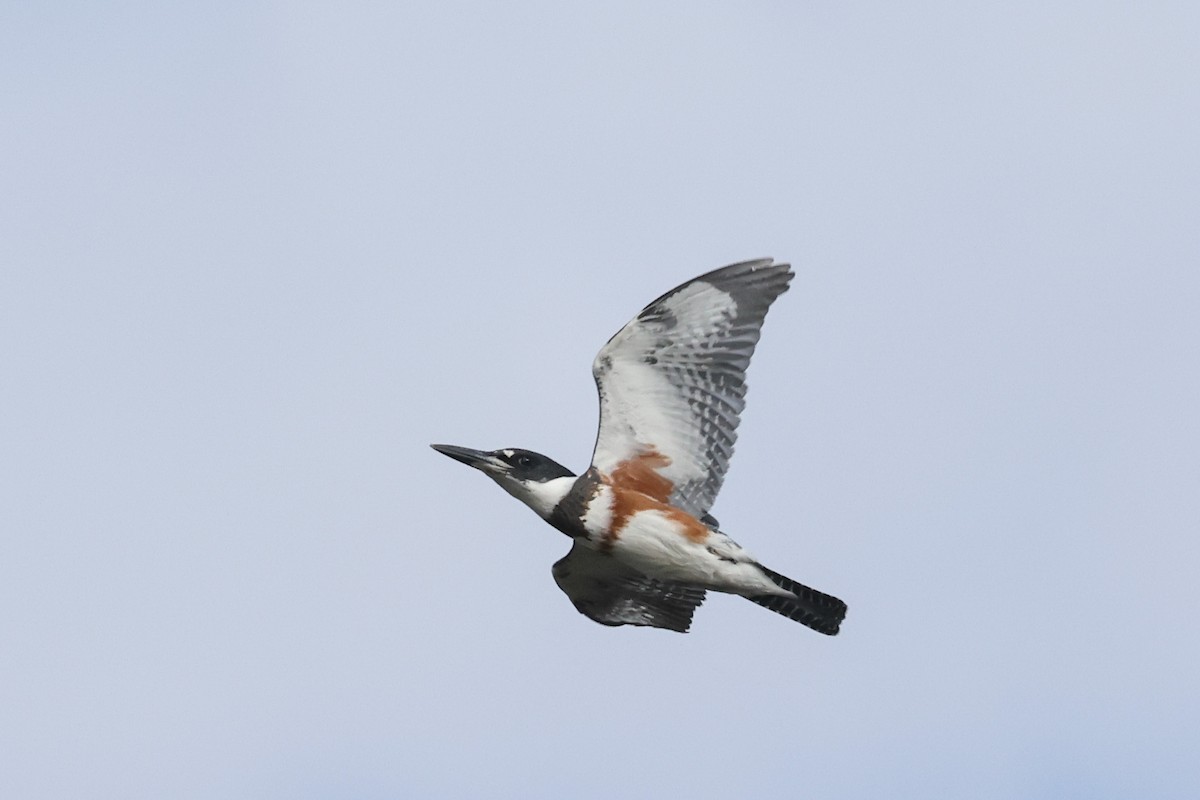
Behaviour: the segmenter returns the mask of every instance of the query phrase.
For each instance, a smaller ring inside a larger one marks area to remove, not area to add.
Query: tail
[[[839,599],[798,583],[765,567],[757,565],[776,585],[796,595],[795,599],[776,595],[763,595],[747,596],[747,599],[826,635],[836,635],[847,610],[847,605]]]

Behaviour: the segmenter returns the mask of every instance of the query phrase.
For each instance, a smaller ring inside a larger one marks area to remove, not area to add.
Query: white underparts
[[[584,513],[583,521],[584,527],[588,534],[595,539],[605,536],[610,532],[613,521],[613,493],[611,487],[604,484],[599,484],[595,493],[588,503]]]
[[[634,513],[611,542],[611,556],[651,577],[701,586],[715,590],[747,595],[771,594],[792,597],[791,593],[780,588],[757,567],[752,557],[724,534],[712,534],[704,541],[696,541],[687,537],[681,524],[664,511],[653,509]]]

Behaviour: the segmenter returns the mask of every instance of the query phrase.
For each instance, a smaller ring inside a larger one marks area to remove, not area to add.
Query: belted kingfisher
[[[591,465],[581,476],[543,455],[516,447],[488,452],[450,445],[431,445],[435,450],[483,472],[573,541],[570,552],[552,566],[554,580],[582,614],[606,626],[639,625],[685,632],[708,590],[737,594],[824,634],[837,635],[847,604],[766,568],[721,530],[709,512],[729,467],[746,390],[745,375],[770,304],[786,290],[793,275],[789,265],[762,259],[725,266],[684,283],[649,304],[602,347],[592,364],[600,401],[600,422]]]

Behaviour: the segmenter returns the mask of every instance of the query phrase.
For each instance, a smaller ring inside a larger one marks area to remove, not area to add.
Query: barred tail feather
[[[749,600],[826,635],[836,635],[847,610],[846,604],[839,599],[798,583],[759,564],[761,571],[781,588],[793,593],[796,597],[792,598],[775,595],[762,595],[748,596]]]

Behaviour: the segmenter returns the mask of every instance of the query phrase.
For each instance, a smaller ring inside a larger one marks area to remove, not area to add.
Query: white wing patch
[[[640,459],[663,480],[655,486],[666,491],[660,499],[698,516],[706,513],[718,493],[731,457],[745,394],[745,372],[758,340],[762,322],[771,303],[786,290],[792,275],[789,265],[763,260],[732,265],[691,280],[654,301],[610,340],[597,356],[592,368],[600,394],[601,420],[592,464],[607,476]]]
[[[701,345],[721,338],[728,330],[738,306],[732,296],[705,283],[696,282],[688,285],[662,303],[665,314],[643,320],[640,316],[622,329],[597,357],[594,373],[605,372],[604,389],[612,430],[604,430],[606,451],[629,458],[651,448],[671,458],[671,464],[659,471],[674,483],[701,480],[708,475],[701,430],[686,402],[686,394],[700,386],[692,377]],[[688,301],[700,300],[689,308]],[[637,358],[626,357],[636,352]]]

